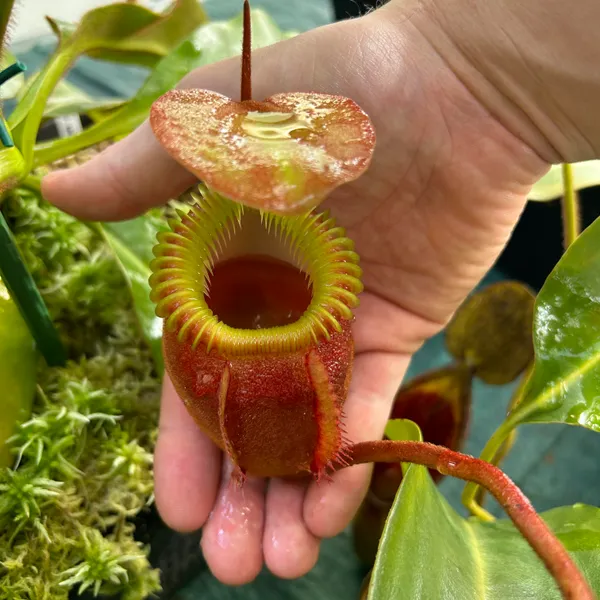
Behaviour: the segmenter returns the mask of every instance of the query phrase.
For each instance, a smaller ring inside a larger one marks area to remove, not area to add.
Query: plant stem
[[[513,429],[504,440],[494,456],[489,462],[498,467],[506,457],[512,449],[516,440],[517,434],[517,430]],[[487,491],[486,489],[480,486],[476,486],[476,491],[471,506],[475,505],[482,511],[488,512],[483,507]]]
[[[438,470],[440,473],[476,483],[486,488],[502,506],[517,528],[543,562],[556,581],[565,600],[596,600],[596,596],[564,547],[537,513],[523,492],[498,468],[480,459],[425,442],[399,441],[381,441],[356,443],[347,449],[348,465],[378,462],[389,462],[394,463],[407,462],[417,464]]]
[[[468,484],[464,488],[461,499],[464,506],[475,516],[484,521],[491,522],[495,521],[495,517],[477,503],[476,498],[479,486],[479,484],[470,480]],[[491,464],[500,451],[513,428],[508,428],[505,421],[494,433],[490,438],[484,448],[481,454],[481,460]]]
[[[516,427],[519,423],[510,418],[523,398],[527,383],[533,371],[533,361],[526,370],[511,399],[507,408],[507,420],[509,424],[503,423],[490,439],[486,445],[480,457],[482,460],[498,466],[511,450],[516,438]],[[474,515],[486,521],[494,521],[494,517],[482,507],[485,494],[485,490],[476,484],[470,482],[465,486],[462,496],[463,505]]]
[[[252,86],[251,63],[252,38],[251,27],[251,13],[249,0],[245,0],[244,5],[243,45],[242,54],[241,96],[241,101],[248,101],[252,99]]]
[[[563,233],[563,242],[565,250],[572,244],[581,232],[580,208],[578,195],[574,187],[572,164],[566,163],[562,165],[562,173],[564,190],[564,194],[561,201],[562,211]]]
[[[78,53],[72,48],[63,48],[59,45],[53,56],[39,75],[34,83],[28,90],[8,119],[8,124],[12,131],[15,144],[21,151],[25,160],[27,172],[31,169],[33,161],[33,151],[37,135],[47,101],[57,84],[76,58]]]
[[[23,180],[20,185],[32,191],[39,193],[41,192],[41,178],[35,175],[29,174]]]
[[[13,146],[5,148],[0,147],[0,204],[2,201],[5,193],[18,184],[25,174],[25,166],[23,158],[18,149]],[[1,115],[0,122],[1,124]]]

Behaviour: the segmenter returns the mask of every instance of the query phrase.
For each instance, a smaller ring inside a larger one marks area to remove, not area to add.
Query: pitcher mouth
[[[154,248],[155,259],[151,263],[151,298],[156,304],[156,314],[166,320],[166,330],[177,333],[178,341],[190,343],[194,349],[203,343],[208,353],[213,349],[225,355],[258,355],[300,351],[325,340],[342,329],[341,322],[352,318],[362,288],[359,258],[352,242],[329,214],[310,211],[296,216],[281,216],[263,212],[231,201],[200,184],[191,195],[195,202],[187,212],[177,209],[177,217],[168,220],[171,231],[158,233],[158,243]],[[228,282],[233,282],[255,308],[235,306],[228,297]]]

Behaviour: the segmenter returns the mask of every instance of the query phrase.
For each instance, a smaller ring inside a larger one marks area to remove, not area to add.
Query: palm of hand
[[[497,257],[523,207],[527,190],[546,169],[541,160],[491,117],[408,24],[400,28],[382,17],[383,9],[366,18],[322,29],[260,53],[255,60],[255,96],[260,98],[279,91],[314,90],[351,96],[374,119],[379,146],[371,168],[360,180],[337,191],[326,203],[355,244],[361,257],[365,287],[355,324],[356,355],[351,390],[344,409],[348,437],[351,442],[381,438],[393,397],[412,354],[424,340],[439,330]],[[229,485],[230,464],[197,428],[167,379],[165,385],[155,469],[157,503],[165,521],[176,529],[189,530],[204,526],[202,543],[207,562],[216,576],[226,583],[241,584],[254,579],[264,564],[277,575],[288,578],[301,576],[311,568],[318,557],[319,539],[337,534],[348,524],[364,495],[370,470],[365,464],[336,473],[331,484],[248,479],[241,490]],[[82,214],[81,207],[70,204],[69,190],[94,187],[94,179],[103,181],[107,202],[97,197],[97,216],[119,218],[167,197],[189,183],[189,176],[163,156],[145,126],[104,156],[74,173],[46,182],[46,195],[74,214]],[[237,62],[192,74],[184,85],[206,87],[234,97]],[[122,158],[137,155],[124,164]],[[289,64],[300,65],[293,73]]]

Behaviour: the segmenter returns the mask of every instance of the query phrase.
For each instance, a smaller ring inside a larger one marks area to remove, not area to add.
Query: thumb
[[[42,192],[44,197],[64,211],[84,220],[118,220],[130,218],[181,194],[194,183],[195,178],[166,153],[155,138],[149,125],[147,120],[127,137],[113,145],[85,164],[68,170],[52,172],[42,180]],[[338,55],[342,61],[345,53],[339,46],[340,41],[351,42],[350,22],[343,22],[316,29],[257,51],[253,53],[253,90],[255,99],[260,100],[276,93],[292,91],[316,91],[319,82],[323,82],[332,91],[337,85],[323,70],[339,74],[338,66],[330,63],[318,66],[317,56],[327,56],[326,46],[336,46]],[[209,89],[238,101],[240,93],[241,62],[238,57],[197,69],[184,78],[177,87]]]
[[[66,170],[54,172],[43,178],[41,190],[43,197],[62,210],[84,220],[97,221],[121,220],[131,218],[154,206],[162,204],[183,192],[194,183],[194,177],[175,162],[161,147],[155,139],[148,123],[144,122],[141,126],[126,138],[116,143],[83,165]]]

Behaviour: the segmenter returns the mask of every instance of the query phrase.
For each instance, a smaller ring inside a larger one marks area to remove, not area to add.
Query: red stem
[[[252,87],[251,64],[251,44],[252,40],[251,25],[251,14],[249,0],[245,0],[244,5],[243,41],[242,58],[241,93],[241,101],[248,101],[252,99]]]
[[[423,442],[399,441],[385,441],[356,443],[347,449],[349,465],[379,462],[390,463],[409,462],[435,469],[440,473],[476,483],[485,488],[494,496],[512,520],[517,528],[544,563],[556,581],[565,600],[596,600],[595,594],[564,547],[537,513],[525,495],[503,471],[487,462],[443,447]],[[342,468],[342,464],[335,467]]]

